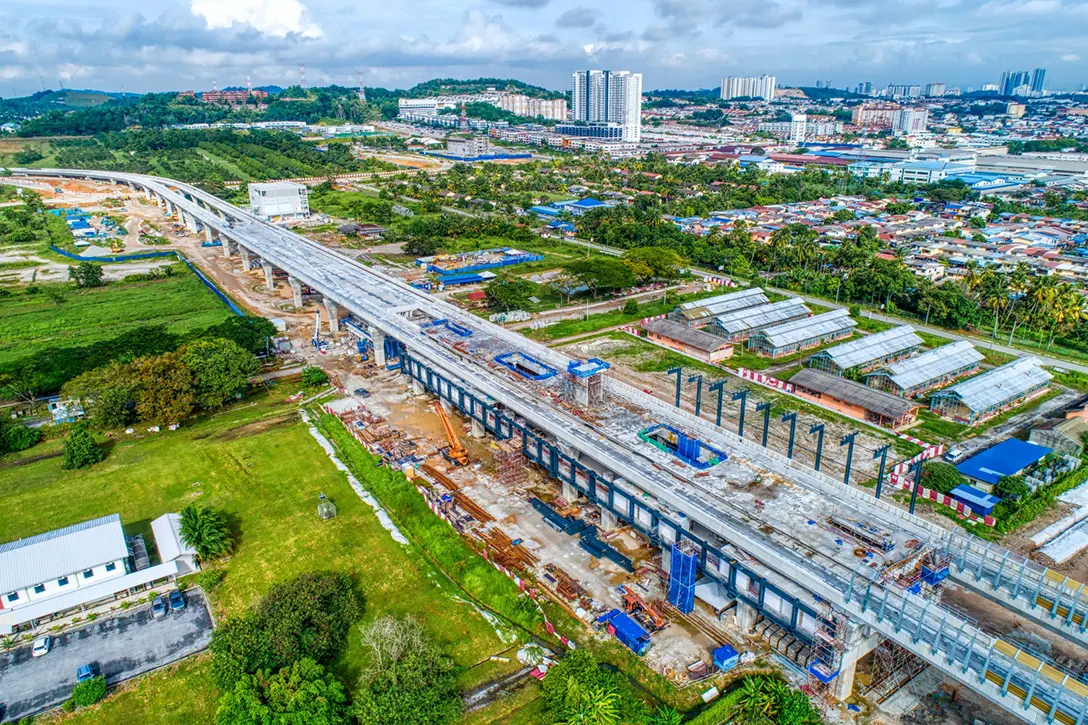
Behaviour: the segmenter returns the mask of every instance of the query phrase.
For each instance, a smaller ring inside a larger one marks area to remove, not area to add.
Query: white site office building
[[[642,74],[628,71],[588,70],[572,73],[572,96],[571,117],[573,121],[592,123],[612,122],[622,126],[622,141],[638,143],[641,138]]]
[[[266,183],[251,183],[248,187],[251,210],[257,215],[267,220],[290,218],[303,218],[309,216],[308,191],[306,185],[285,181],[278,181]]]

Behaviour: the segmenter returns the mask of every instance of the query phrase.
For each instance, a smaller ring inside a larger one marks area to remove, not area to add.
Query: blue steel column
[[[810,429],[810,434],[818,433],[817,445],[814,466],[814,470],[818,472],[820,471],[822,456],[822,451],[825,429],[825,425],[821,423],[812,425]]]
[[[922,460],[920,459],[914,463],[915,474],[913,483],[909,509],[909,513],[913,515],[915,510],[915,506],[920,483],[922,468]]]
[[[891,444],[876,449],[873,454],[873,459],[880,458],[880,463],[876,488],[876,498],[879,500],[881,496],[887,456]]]
[[[742,390],[732,394],[731,399],[734,401],[740,400],[738,431],[738,436],[743,439],[746,406],[747,390]]]
[[[796,412],[789,412],[782,415],[781,422],[790,422],[790,430],[787,457],[792,460],[794,448],[797,414]]]
[[[722,408],[724,392],[724,381],[720,381],[712,384],[707,388],[711,392],[717,391],[718,393],[716,415],[716,426],[721,427]]]
[[[682,367],[677,367],[667,370],[667,375],[671,375],[675,374],[677,378],[676,384],[675,403],[675,407],[680,408],[682,376]]]
[[[855,441],[858,433],[856,431],[842,437],[840,442],[840,446],[844,445],[848,445],[847,457],[845,470],[844,483],[848,486],[850,477]]]
[[[695,416],[700,418],[701,408],[701,399],[703,383],[703,375],[693,375],[688,378],[688,382],[697,382],[697,390],[695,408]]]
[[[766,448],[768,443],[769,424],[770,410],[772,406],[770,402],[762,402],[757,404],[756,408],[756,412],[764,412],[764,424],[762,436],[762,446]]]

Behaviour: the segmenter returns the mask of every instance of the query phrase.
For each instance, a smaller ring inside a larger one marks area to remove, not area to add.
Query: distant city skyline
[[[989,0],[982,4],[956,0],[934,5],[870,0],[842,4],[841,0],[739,0],[733,4],[706,0],[638,0],[589,4],[576,0],[481,0],[468,4],[439,0],[363,5],[350,11],[334,0],[142,0],[92,0],[79,4],[64,0],[9,0],[0,11],[0,95],[7,97],[63,86],[130,92],[171,91],[245,85],[292,85],[305,65],[308,85],[356,85],[356,72],[363,71],[365,85],[402,89],[432,78],[512,77],[555,90],[568,89],[571,68],[637,68],[644,75],[644,88],[719,88],[723,77],[775,75],[780,86],[820,85],[853,89],[860,82],[924,85],[937,81],[963,89],[999,83],[1002,71],[1046,68],[1048,89],[1079,89],[1088,78],[1088,2],[1084,0]]]

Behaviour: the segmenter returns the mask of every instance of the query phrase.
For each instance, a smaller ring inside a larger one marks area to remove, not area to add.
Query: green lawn
[[[864,332],[873,333],[881,332],[899,326],[899,324],[886,322],[880,320],[872,319],[865,317],[864,313],[854,318],[857,324],[857,329]]]
[[[0,462],[0,493],[7,503],[0,524],[1,542],[117,512],[129,532],[148,532],[151,519],[193,501],[222,508],[237,526],[237,549],[225,567],[227,576],[211,598],[218,619],[238,613],[257,602],[270,586],[307,570],[347,571],[366,596],[366,620],[388,613],[415,616],[438,643],[463,667],[462,686],[471,687],[517,667],[516,663],[479,663],[509,647],[452,583],[416,548],[397,545],[312,438],[294,406],[284,401],[285,392],[262,394],[216,416],[175,432],[114,441],[104,462],[73,473],[60,470],[59,441],[51,441]],[[144,678],[133,684],[133,690],[80,717],[89,722],[175,723],[208,720],[217,693],[208,685],[207,665],[200,661],[184,666],[184,677],[193,685],[182,694],[175,678]],[[351,687],[361,671],[361,648],[354,634],[348,652],[333,668]],[[317,517],[318,493],[325,493],[338,507],[338,517],[325,523]],[[195,720],[179,719],[179,711],[199,715]],[[191,700],[181,709],[176,703],[182,696]]]
[[[587,334],[611,327],[638,321],[644,318],[668,313],[681,303],[722,294],[718,289],[684,295],[675,296],[667,304],[659,299],[655,301],[640,303],[637,313],[627,314],[620,309],[606,312],[591,314],[586,318],[564,320],[552,325],[538,329],[524,331],[527,336],[540,341],[552,341],[575,335]]]
[[[63,302],[56,304],[43,294],[27,294],[20,290],[0,298],[0,367],[48,347],[77,347],[112,338],[141,326],[164,324],[170,332],[182,333],[215,325],[231,316],[230,310],[190,271],[182,265],[175,265],[175,276],[147,282],[115,282],[102,287],[86,289],[68,288]]]
[[[939,347],[952,342],[950,339],[922,331],[916,330],[915,332],[923,341],[925,347],[931,349]]]

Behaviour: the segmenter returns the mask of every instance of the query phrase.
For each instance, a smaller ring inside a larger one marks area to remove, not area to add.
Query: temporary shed
[[[796,394],[815,401],[828,408],[893,430],[915,421],[920,404],[883,391],[875,389],[848,379],[809,368],[805,368],[796,373],[790,380]]]
[[[910,326],[900,326],[841,344],[813,355],[809,362],[810,366],[838,375],[851,371],[865,372],[911,356],[922,346],[923,341]]]
[[[1033,357],[1021,358],[959,383],[931,395],[930,410],[940,415],[972,426],[1004,410],[1017,406],[1047,388],[1052,376],[1040,366],[1039,361]]]
[[[685,354],[710,363],[716,363],[731,356],[733,351],[733,345],[719,337],[672,321],[659,319],[650,321],[643,325],[647,339],[677,350]]]
[[[956,465],[958,471],[972,481],[973,485],[989,492],[1003,477],[1019,475],[1051,453],[1051,449],[1032,443],[1011,438],[1003,441],[971,457]]]
[[[712,318],[756,306],[768,304],[769,301],[761,288],[753,287],[747,289],[681,304],[668,317],[677,322],[692,325],[706,324]]]
[[[790,298],[778,302],[750,307],[715,317],[705,329],[709,332],[734,342],[745,340],[758,331],[789,322],[809,317],[810,311],[799,298]]]
[[[911,358],[894,363],[869,374],[865,379],[868,385],[905,397],[914,397],[934,388],[939,387],[978,370],[983,357],[969,341],[961,340],[944,345]]]
[[[748,340],[748,348],[761,354],[776,358],[845,338],[853,334],[856,324],[850,317],[846,310],[838,309],[810,317],[798,319],[779,325],[771,326],[754,333]]]
[[[199,570],[196,549],[182,540],[180,529],[180,516],[176,513],[167,513],[152,521],[151,528],[162,563],[177,562],[179,573],[184,574]]]

